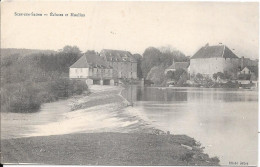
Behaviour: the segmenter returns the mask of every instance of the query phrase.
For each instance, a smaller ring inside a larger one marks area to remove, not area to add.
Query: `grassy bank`
[[[66,78],[57,78],[55,79],[38,83],[25,82],[6,84],[1,87],[1,112],[17,112],[24,113],[37,112],[40,107],[42,103],[50,102],[55,101],[62,98],[67,98],[73,95],[78,95],[82,93],[87,90],[87,86],[84,81],[76,81],[70,80]]]
[[[54,101],[61,98],[66,98],[76,94],[80,94],[87,90],[87,86],[84,81],[73,81],[68,79],[69,73],[69,66],[75,62],[81,54],[62,51],[53,55],[49,55],[40,53],[36,53],[31,55],[23,56],[19,55],[10,55],[2,54],[1,57],[1,112],[22,112],[20,113],[34,112],[38,111],[42,103]]]
[[[112,133],[92,133],[88,134],[76,134],[55,136],[39,137],[22,138],[6,140],[2,140],[2,163],[29,163],[50,164],[83,165],[206,165],[218,165],[220,161],[216,158],[210,158],[202,152],[195,140],[184,135],[162,135],[146,134]]]

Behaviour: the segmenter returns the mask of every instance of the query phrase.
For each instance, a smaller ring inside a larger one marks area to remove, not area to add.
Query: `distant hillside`
[[[1,48],[1,56],[6,56],[15,55],[24,56],[31,55],[37,53],[43,53],[47,55],[54,54],[58,52],[51,50],[47,50],[31,49],[24,49],[8,48]]]

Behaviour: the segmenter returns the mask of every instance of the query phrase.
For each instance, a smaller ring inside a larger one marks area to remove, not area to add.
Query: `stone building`
[[[196,52],[191,58],[190,61],[190,75],[193,76],[199,73],[203,75],[206,75],[212,77],[214,73],[222,72],[223,73],[227,72],[231,72],[235,74],[239,71],[240,65],[240,60],[228,47],[224,45],[210,46],[207,44]]]
[[[243,80],[258,80],[258,66],[246,66],[239,72],[239,76],[238,79]]]
[[[69,77],[72,79],[84,79],[88,85],[98,84],[99,85],[114,85],[113,72],[113,68],[105,61],[98,55],[93,53],[94,54],[85,54],[71,66],[70,65]]]
[[[107,62],[109,66],[113,67],[114,73],[113,72],[113,77],[117,79],[137,79],[137,62],[136,60],[131,53],[127,51],[117,50],[112,50],[104,49],[100,52],[100,56]]]

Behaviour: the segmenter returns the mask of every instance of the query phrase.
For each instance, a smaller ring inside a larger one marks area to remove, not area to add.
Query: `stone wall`
[[[220,72],[225,73],[223,72],[228,71],[237,70],[239,66],[239,59],[221,58],[207,58],[203,59],[191,59],[190,62],[190,73],[191,75],[199,73],[204,75],[208,75],[211,76],[215,73]]]
[[[136,79],[137,77],[137,63],[129,62],[109,62],[108,60],[109,65],[112,66],[114,71],[113,76],[115,78],[131,78]]]

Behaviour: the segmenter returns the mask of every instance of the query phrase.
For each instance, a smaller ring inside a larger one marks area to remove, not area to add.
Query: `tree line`
[[[61,98],[66,98],[72,95],[76,94],[80,94],[87,90],[87,86],[84,81],[76,81],[68,79],[69,68],[81,55],[81,51],[77,47],[65,46],[64,48],[55,54],[34,53],[30,55],[25,56],[21,56],[16,54],[6,56],[2,54],[1,65],[1,112],[33,112],[38,111],[42,103],[49,102],[57,100]]]
[[[42,103],[54,101],[61,98],[65,98],[75,94],[80,94],[87,90],[87,86],[84,81],[77,81],[68,79],[69,73],[69,67],[79,59],[83,54],[77,46],[66,46],[57,52],[52,52],[48,51],[48,53],[40,52],[33,52],[30,54],[22,56],[16,53],[14,54],[2,54],[1,63],[1,111],[6,112],[31,112],[38,111]],[[177,50],[167,47],[158,48],[152,47],[148,47],[142,55],[138,54],[132,54],[137,61],[137,75],[140,79],[142,78],[149,79],[153,82],[159,85],[166,81],[165,75],[162,75],[165,69],[172,64],[173,61],[188,61],[188,58],[184,54]],[[84,53],[98,53],[94,50],[90,50]]]

